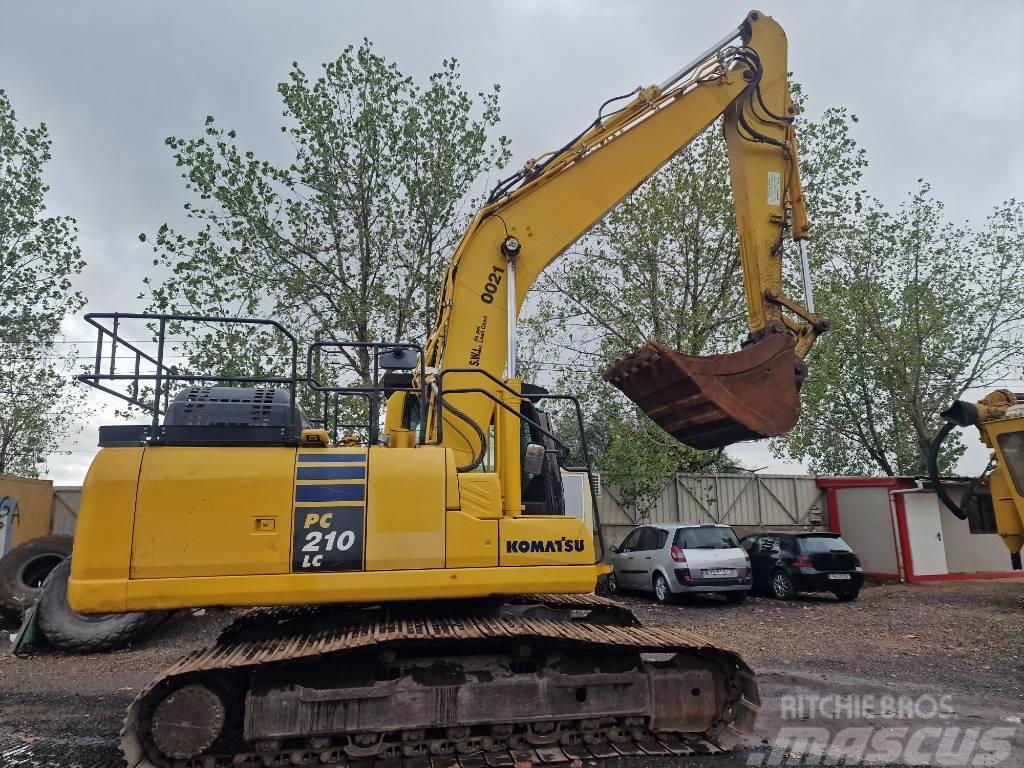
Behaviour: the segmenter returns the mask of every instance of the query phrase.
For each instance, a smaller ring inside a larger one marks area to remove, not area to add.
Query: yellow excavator
[[[928,459],[928,468],[932,486],[943,505],[961,520],[970,520],[972,533],[998,533],[1010,553],[1011,569],[1022,569],[1021,551],[1024,546],[1024,395],[1000,388],[975,403],[957,400],[941,414],[946,422],[931,442]],[[944,442],[951,431],[958,426],[962,428],[973,426],[978,429],[981,441],[991,449],[990,466],[970,484],[958,498],[953,498],[942,481],[939,468],[939,460]]]
[[[801,189],[784,31],[770,17],[751,11],[739,26],[667,80],[608,103],[584,132],[500,183],[470,223],[447,268],[435,326],[425,346],[318,341],[301,351],[294,335],[272,320],[111,313],[88,315],[98,334],[96,365],[82,380],[152,412],[152,424],[101,427],[99,451],[85,480],[72,560],[52,576],[39,603],[39,624],[48,637],[72,651],[109,647],[166,610],[218,606],[258,607],[227,628],[216,645],[188,655],[141,692],[129,709],[121,742],[129,768],[318,765],[395,759],[417,765],[505,768],[520,759],[549,762],[636,754],[681,755],[729,750],[751,731],[759,704],[756,680],[737,652],[681,629],[645,628],[621,605],[592,593],[608,570],[600,528],[566,512],[562,488],[566,449],[543,409],[550,399],[574,408],[583,434],[579,402],[522,382],[516,372],[515,321],[531,284],[553,260],[719,117],[723,117],[751,334],[739,352],[706,358],[688,357],[653,341],[610,367],[604,376],[670,433],[691,446],[709,448],[787,432],[798,419],[804,356],[828,322],[785,294],[782,277],[787,245],[806,270],[808,223]],[[291,348],[291,374],[274,377],[197,375],[167,364],[167,330],[188,322],[231,323],[279,334]],[[374,362],[371,385],[347,388],[318,377],[317,359],[356,346]],[[330,434],[330,402],[355,395],[369,403],[363,444]],[[154,329],[155,355],[124,332],[132,320]],[[324,418],[307,418],[299,404],[306,389],[324,400]]]

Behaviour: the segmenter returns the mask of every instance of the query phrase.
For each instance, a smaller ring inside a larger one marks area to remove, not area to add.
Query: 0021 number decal
[[[342,507],[322,508],[296,508],[295,513],[292,571],[340,571],[363,570],[364,507]]]
[[[492,270],[484,287],[484,291],[481,293],[480,297],[483,302],[488,304],[493,303],[494,297],[501,283],[503,274],[505,270],[498,266],[492,266]]]

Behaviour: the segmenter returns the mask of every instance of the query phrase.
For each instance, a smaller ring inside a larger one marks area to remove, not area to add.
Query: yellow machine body
[[[984,528],[990,532],[992,523],[1010,553],[1012,566],[1018,571],[1021,567],[1021,551],[1024,546],[1024,395],[1000,388],[976,403],[957,401],[942,414],[948,423],[932,442],[929,459],[933,482],[940,491],[940,498],[956,516],[966,520],[969,513],[967,502],[955,503],[941,492],[941,482],[938,476],[937,459],[945,435],[955,425],[962,427],[973,426],[977,428],[981,439],[992,451],[989,468],[974,484],[976,499],[971,500],[974,511],[984,514],[989,503],[992,520]]]
[[[798,406],[795,367],[828,322],[785,296],[782,275],[784,234],[799,242],[808,236],[788,78],[786,36],[776,21],[754,10],[726,40],[661,85],[639,89],[635,97],[593,123],[568,146],[530,162],[511,187],[499,188],[476,214],[453,255],[444,281],[437,320],[421,355],[421,396],[406,392],[391,396],[380,445],[332,447],[324,429],[309,430],[277,445],[191,445],[162,437],[156,414],[151,434],[136,447],[106,447],[96,458],[86,480],[69,585],[69,603],[79,612],[114,612],[222,605],[267,605],[443,599],[538,593],[586,593],[609,566],[600,564],[589,527],[573,516],[553,514],[561,505],[523,498],[533,477],[525,470],[521,384],[515,376],[515,321],[527,293],[541,272],[608,212],[719,118],[723,118],[752,342],[772,333],[787,336],[784,385],[792,390],[789,407]],[[768,409],[781,407],[764,384],[743,394]],[[423,431],[418,440],[404,406],[418,396]],[[554,443],[534,444],[550,463]]]
[[[1011,553],[1019,553],[1024,545],[1024,415],[982,422],[979,427],[984,440],[994,451],[995,465],[987,480],[990,492],[997,532]]]
[[[140,448],[106,448],[96,457],[86,479],[69,589],[71,607],[83,613],[132,611],[219,605],[274,605],[337,602],[378,602],[516,594],[533,591],[591,592],[602,566],[596,565],[593,539],[581,520],[571,516],[521,516],[521,510],[502,510],[501,485],[495,472],[456,473],[450,449],[433,446],[408,448],[206,447],[159,446]]]

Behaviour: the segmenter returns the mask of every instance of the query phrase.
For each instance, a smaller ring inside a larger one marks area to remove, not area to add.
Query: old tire
[[[35,602],[39,595],[41,586],[50,573],[72,553],[73,538],[65,535],[47,535],[26,542],[12,549],[0,559],[0,610],[11,616],[17,616]]]
[[[858,597],[860,589],[859,588],[851,587],[852,588],[840,589],[835,590],[834,593],[838,600],[844,602],[853,601]]]
[[[67,588],[71,562],[68,558],[53,570],[42,586],[38,608],[38,624],[48,642],[57,649],[73,653],[90,653],[118,649],[147,634],[166,617],[167,613],[162,611],[109,614],[81,614],[72,610],[68,602]]]

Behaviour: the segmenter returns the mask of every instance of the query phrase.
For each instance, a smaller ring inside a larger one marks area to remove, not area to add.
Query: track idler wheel
[[[207,687],[197,684],[190,684],[174,690],[161,700],[154,710],[152,720],[152,736],[155,746],[167,757],[184,760],[200,756],[210,748],[221,734],[225,721],[225,707],[221,698]]]
[[[806,372],[804,364],[795,354],[795,342],[788,333],[772,333],[734,353],[704,357],[689,356],[652,341],[613,364],[603,373],[603,378],[618,388],[663,429],[685,444],[698,449],[716,449],[738,442],[786,434],[795,426],[800,413],[799,386]]]

